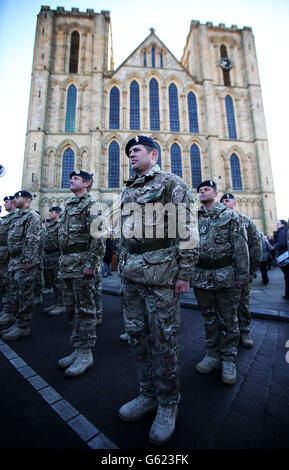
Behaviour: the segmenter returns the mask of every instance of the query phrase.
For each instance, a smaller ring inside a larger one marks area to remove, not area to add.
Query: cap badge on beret
[[[137,135],[135,138],[136,143],[137,142],[139,142],[139,137]]]

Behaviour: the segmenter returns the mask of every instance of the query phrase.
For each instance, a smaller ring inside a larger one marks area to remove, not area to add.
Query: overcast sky
[[[111,16],[115,68],[123,62],[130,54],[149,34],[149,28],[154,27],[157,35],[179,61],[182,55],[192,19],[205,23],[210,20],[215,26],[222,22],[228,27],[234,24],[241,28],[248,26],[252,27],[255,40],[271,160],[272,165],[278,218],[288,219],[289,213],[287,188],[289,183],[289,154],[286,143],[289,127],[287,113],[289,102],[289,89],[287,82],[289,75],[289,68],[287,48],[289,44],[289,0],[283,0],[162,0],[96,0],[60,0],[56,2],[29,0],[0,0],[0,60],[1,68],[0,85],[0,110],[1,148],[0,164],[7,166],[7,173],[0,181],[0,205],[5,195],[14,193],[21,188],[21,181],[24,151],[36,23],[38,14],[42,5],[49,5],[52,10],[62,5],[67,11],[76,6],[81,11],[91,8],[96,12],[109,9]]]

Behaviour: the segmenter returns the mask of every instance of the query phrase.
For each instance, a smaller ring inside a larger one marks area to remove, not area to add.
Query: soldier
[[[8,237],[9,224],[10,224],[18,210],[16,209],[14,196],[4,196],[4,202],[5,210],[9,213],[5,216],[1,217],[0,222],[0,292],[1,292],[3,308],[1,312],[0,319],[0,325],[4,325],[8,323],[14,319],[12,304],[11,305],[10,285],[8,271],[9,254],[7,241]]]
[[[104,251],[104,238],[93,238],[90,232],[92,223],[96,218],[96,200],[92,198],[89,191],[93,183],[92,175],[82,170],[75,170],[70,175],[70,189],[74,193],[74,197],[68,200],[64,211],[61,216],[58,229],[60,250],[59,269],[59,276],[63,284],[63,298],[68,317],[73,326],[71,340],[74,350],[70,355],[58,361],[58,367],[65,369],[66,377],[74,377],[80,375],[89,367],[93,366],[93,358],[91,350],[95,343],[96,337],[95,276],[100,266]]]
[[[8,268],[10,280],[11,292],[11,299],[16,313],[15,318],[15,322],[9,329],[4,332],[2,339],[7,340],[15,340],[31,334],[31,325],[34,308],[34,303],[35,285],[38,266],[40,262],[39,253],[39,249],[41,234],[41,223],[39,215],[30,206],[32,195],[27,191],[18,191],[14,196],[16,200],[15,205],[19,210],[9,226],[8,239],[8,246],[10,258]]]
[[[56,316],[65,312],[65,308],[63,304],[62,293],[62,283],[58,276],[59,267],[58,263],[60,254],[58,239],[58,235],[59,219],[63,210],[59,206],[54,206],[49,209],[50,215],[50,223],[46,227],[44,242],[45,254],[45,270],[49,285],[52,286],[54,298],[54,304],[44,310],[51,316]]]
[[[196,366],[196,370],[200,373],[207,374],[220,367],[220,361],[222,364],[222,381],[226,384],[233,385],[236,381],[236,371],[235,362],[240,335],[239,331],[237,314],[240,301],[241,290],[249,281],[249,260],[245,229],[243,224],[236,212],[229,209],[217,201],[218,193],[216,183],[210,179],[199,184],[197,190],[202,205],[198,210],[200,241],[200,256],[199,261],[192,275],[192,282],[197,300],[204,317],[205,324],[206,346],[207,352],[205,356]]]
[[[121,203],[122,237],[120,245],[119,268],[122,284],[121,298],[125,327],[129,337],[129,343],[137,366],[140,388],[140,393],[136,398],[122,406],[119,411],[120,418],[125,421],[137,421],[145,415],[157,410],[157,414],[149,433],[149,440],[156,445],[161,445],[167,442],[174,432],[179,400],[179,367],[177,335],[179,324],[179,294],[187,292],[191,273],[198,257],[198,234],[196,219],[191,211],[192,201],[189,189],[184,181],[174,174],[162,172],[157,163],[158,155],[157,144],[148,136],[136,136],[127,143],[125,151],[136,174],[130,181],[126,182],[127,186],[122,195]],[[183,220],[190,237],[189,249],[182,248],[182,243],[178,235],[168,235],[169,219],[163,216],[164,224],[159,221],[159,214],[150,216],[146,209],[156,203],[164,216],[165,207],[170,204],[176,212],[178,204],[183,204],[185,208]],[[131,204],[136,205],[135,210],[140,212],[140,218],[131,223]],[[130,236],[129,231],[131,226],[141,233]],[[162,237],[156,234],[161,227],[165,230]],[[148,228],[152,229],[148,237],[145,232]]]
[[[39,255],[40,263],[38,264],[35,288],[34,304],[37,305],[41,305],[43,302],[44,277],[44,254],[45,256],[44,247],[44,240],[46,231],[46,227],[42,220],[41,225],[41,233],[39,249]],[[39,210],[35,212],[40,216]]]
[[[225,193],[220,200],[220,202],[227,207],[237,212],[244,224],[247,236],[248,244],[250,267],[249,271],[250,277],[250,282],[253,280],[254,276],[260,265],[261,259],[261,238],[258,230],[254,222],[248,217],[236,211],[236,201],[235,196],[231,193]],[[241,289],[241,297],[238,312],[238,317],[241,341],[243,346],[247,348],[252,348],[254,344],[253,340],[250,334],[250,326],[251,318],[249,306],[250,294],[250,283],[248,283]]]

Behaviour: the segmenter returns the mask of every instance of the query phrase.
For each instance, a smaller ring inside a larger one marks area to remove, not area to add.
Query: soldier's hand
[[[85,267],[83,270],[84,275],[88,277],[94,277],[96,273],[95,274],[95,270]]]
[[[26,270],[30,269],[35,266],[34,265],[34,264],[25,264],[23,268]]]
[[[177,280],[175,286],[175,292],[176,294],[180,294],[188,292],[190,285],[189,286],[189,281],[179,280]]]

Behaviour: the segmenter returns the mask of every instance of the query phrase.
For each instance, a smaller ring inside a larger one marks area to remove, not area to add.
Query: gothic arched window
[[[151,54],[152,58],[152,66],[154,69],[155,65],[155,49],[153,46],[152,48]]]
[[[61,187],[64,188],[69,188],[70,186],[70,175],[71,173],[74,169],[74,153],[72,149],[68,148],[63,154],[62,169],[62,180]]]
[[[189,122],[189,126],[190,132],[194,132],[197,133],[199,132],[198,123],[197,104],[196,97],[194,93],[193,92],[189,92],[187,99],[188,99],[188,106]]]
[[[223,75],[224,85],[227,86],[231,86],[230,74],[230,70],[228,69],[223,69]],[[220,48],[220,54],[222,59],[228,58],[227,49],[225,45],[221,45]]]
[[[140,129],[140,122],[139,101],[139,86],[137,82],[133,81],[130,85],[130,129],[134,129],[135,130]]]
[[[174,143],[171,148],[171,172],[181,177],[182,177],[182,167],[181,154],[181,150],[178,144]]]
[[[193,144],[191,147],[190,152],[191,165],[192,183],[192,187],[195,188],[202,182],[201,168],[200,151],[197,145]]]
[[[238,156],[234,153],[233,153],[230,158],[231,171],[232,183],[232,188],[236,190],[242,190],[242,179],[241,175],[240,164]]]
[[[77,73],[78,71],[78,64],[79,48],[80,36],[78,32],[74,30],[71,36],[70,56],[69,71],[69,73]]]
[[[119,129],[119,124],[120,104],[120,95],[119,91],[117,87],[113,87],[110,92],[110,102],[109,123],[109,128],[112,129]]]
[[[176,85],[172,83],[169,87],[169,102],[170,122],[170,130],[173,131],[179,132],[180,131],[179,118],[178,97],[178,93]]]
[[[119,178],[120,156],[120,151],[119,146],[117,142],[114,141],[110,144],[108,154],[108,187],[113,188],[119,188]]]
[[[160,126],[159,105],[159,88],[157,80],[153,78],[154,79],[151,79],[149,84],[150,102],[150,129],[153,130],[160,130]]]
[[[70,85],[67,92],[67,98],[66,115],[65,128],[65,132],[74,132],[75,130],[76,105],[77,95],[77,89],[75,85]]]
[[[146,52],[144,52],[144,57],[143,55],[144,61],[144,67],[147,67],[147,59]]]
[[[226,95],[225,99],[226,111],[228,130],[229,138],[232,139],[237,139],[236,128],[234,112],[234,106],[233,101],[230,95]]]

